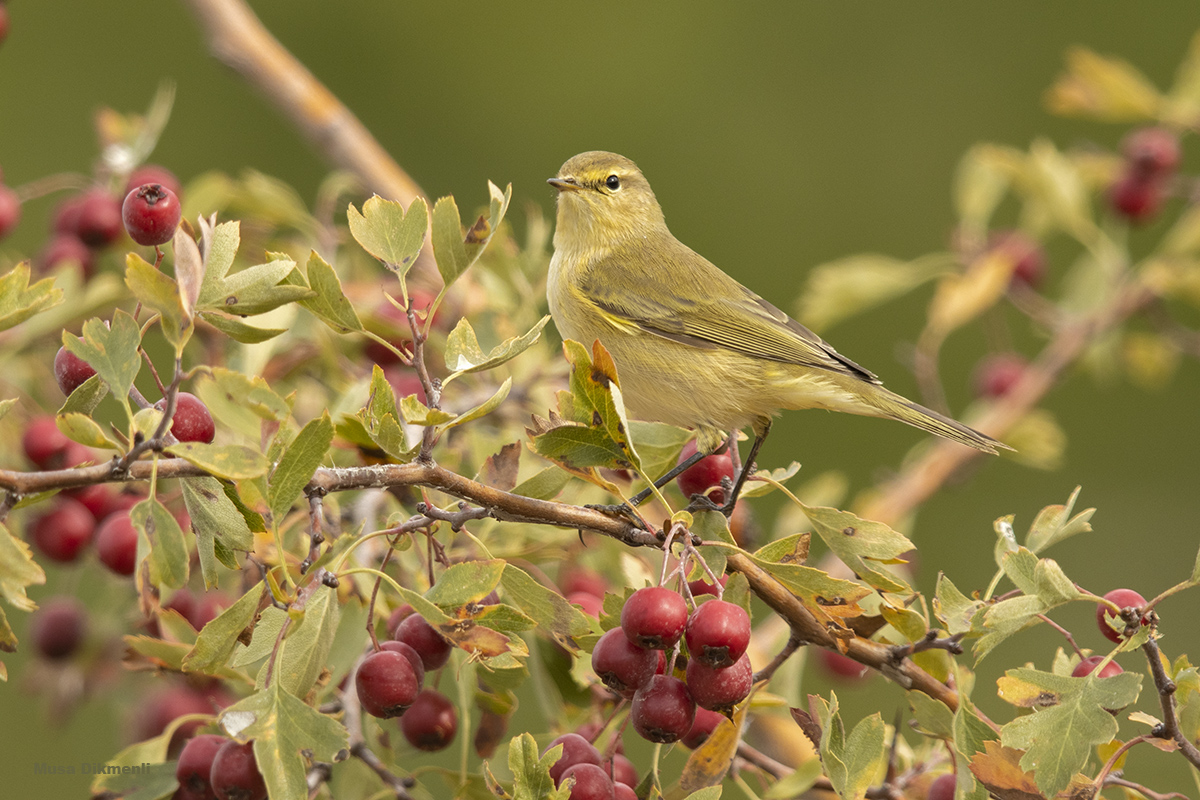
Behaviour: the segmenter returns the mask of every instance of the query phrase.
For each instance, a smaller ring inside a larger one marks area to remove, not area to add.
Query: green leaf
[[[196,305],[206,301],[214,301],[220,296],[220,287],[233,264],[240,242],[240,224],[237,220],[219,224],[214,229],[203,222],[201,226],[204,255],[203,278]]]
[[[816,266],[809,271],[807,285],[798,305],[797,317],[813,330],[821,331],[846,318],[863,312],[910,292],[925,282],[954,269],[954,260],[950,254],[936,253],[908,262],[878,254],[855,255]]]
[[[310,254],[306,270],[309,285],[316,295],[301,301],[301,305],[317,316],[334,330],[340,333],[363,331],[362,323],[350,302],[343,292],[340,280],[334,269],[314,249]]]
[[[953,635],[970,632],[972,628],[972,620],[976,613],[987,604],[982,601],[969,598],[962,593],[943,573],[939,573],[936,588],[933,608],[936,615],[946,627],[948,632]]]
[[[954,714],[945,703],[918,691],[908,691],[906,695],[913,713],[915,720],[921,731],[928,735],[947,740],[952,740],[954,736]]]
[[[29,547],[26,542],[13,536],[4,524],[0,522],[0,595],[13,606],[26,612],[33,611],[37,605],[26,596],[26,588],[32,585],[41,585],[45,583],[45,574],[42,568],[34,561]]]
[[[225,551],[249,551],[253,549],[253,535],[244,518],[226,495],[219,482],[212,478],[185,478],[180,481],[185,504],[196,536],[202,574],[206,588],[211,588],[217,584],[217,558],[215,552],[215,542],[220,541]]]
[[[912,542],[883,523],[862,519],[849,512],[832,508],[802,505],[803,511],[813,525],[814,530],[841,561],[869,585],[887,592],[908,592],[908,586],[891,574],[879,571],[870,565],[869,561],[888,562],[913,548]]]
[[[160,314],[160,324],[166,339],[175,348],[176,354],[180,354],[191,335],[192,329],[190,318],[185,311],[178,284],[135,253],[130,252],[126,258],[125,283],[142,305]]]
[[[819,758],[810,758],[805,761],[791,773],[773,784],[762,796],[764,800],[791,800],[802,795],[810,789],[823,774]],[[700,793],[696,793],[691,796],[695,797]]]
[[[327,762],[341,761],[347,756],[348,732],[341,723],[309,706],[286,691],[275,681],[266,689],[258,692],[225,709],[220,715],[220,723],[230,735],[243,742],[253,740],[257,765],[267,785],[269,796],[279,798],[304,798],[308,796],[305,778],[309,759]]]
[[[1021,768],[1034,774],[1038,788],[1048,797],[1053,797],[1069,785],[1073,775],[1085,766],[1094,746],[1111,741],[1118,731],[1118,723],[1107,709],[1121,709],[1133,703],[1139,694],[1142,676],[1128,672],[1107,678],[1087,677],[1073,678],[1026,668],[1008,670],[1000,681],[1000,697],[1021,706],[1041,706],[1054,701],[1052,706],[1010,722],[1001,728],[1001,741],[1004,746],[1024,750],[1020,763]]]
[[[30,272],[29,261],[18,262],[14,268],[0,278],[0,331],[12,328],[40,312],[60,304],[63,300],[63,291],[54,287],[54,278],[50,277],[40,280],[29,287]]]
[[[195,442],[186,442],[173,445],[165,449],[167,453],[183,458],[218,477],[230,480],[239,480],[259,477],[267,471],[269,463],[262,454],[248,447],[239,445],[218,445]]]
[[[855,582],[832,577],[822,570],[795,563],[778,563],[751,556],[755,563],[769,573],[794,595],[801,599],[810,610],[818,611],[822,616],[853,617],[864,613],[857,602],[872,593],[870,588]]]
[[[198,392],[202,391],[205,395],[209,395],[205,383],[214,383],[218,393],[259,419],[277,422],[287,419],[291,413],[291,408],[288,402],[273,391],[264,379],[258,376],[250,375],[220,367],[214,367],[200,377]]]
[[[441,197],[434,206],[432,225],[432,242],[439,271],[446,286],[450,285],[476,261],[493,236],[505,215],[511,196],[511,183],[503,193],[489,181],[490,208],[488,217],[480,216],[464,236],[459,210],[453,197]]]
[[[658,477],[664,474],[676,465],[683,447],[692,437],[692,432],[671,425],[633,420],[629,422],[630,435],[641,461],[645,475]]]
[[[957,786],[957,797],[983,800],[987,792],[977,792],[977,785],[969,767],[972,758],[975,754],[987,751],[985,742],[994,741],[998,738],[996,733],[981,719],[964,693],[960,691],[960,704],[954,715],[954,749],[953,753],[956,766]],[[965,670],[959,669],[959,686],[963,685],[962,677]]]
[[[329,655],[338,626],[339,612],[336,590],[321,584],[309,584],[314,590],[308,595],[301,592],[303,616],[299,623],[293,620],[292,626],[284,642],[282,653],[276,666],[275,681],[288,691],[300,698],[305,697],[315,683]],[[293,603],[291,614],[301,608],[298,603]]]
[[[178,785],[175,776],[175,763],[166,761],[169,743],[177,726],[171,724],[161,735],[130,745],[122,750],[106,763],[106,767],[117,767],[111,770],[98,771],[89,788],[92,794],[118,796],[126,800],[155,800],[170,795]]]
[[[1096,509],[1089,508],[1071,517],[1072,510],[1082,488],[1077,486],[1065,505],[1053,505],[1042,508],[1032,524],[1026,539],[1026,545],[1033,553],[1040,553],[1057,543],[1079,533],[1087,532],[1092,529],[1089,522]]]
[[[885,730],[880,714],[875,714],[861,720],[847,738],[835,695],[831,694],[827,719],[822,719],[821,757],[830,781],[838,795],[845,800],[863,800],[885,757],[884,740]]]
[[[497,588],[506,563],[501,559],[469,561],[452,565],[443,571],[434,585],[425,594],[426,599],[445,610],[458,609],[470,603],[477,603]]]
[[[263,599],[265,584],[261,580],[232,605],[222,611],[201,630],[195,644],[183,659],[182,665],[185,672],[210,673],[225,665],[232,654],[242,633],[253,624]]]
[[[551,318],[547,315],[522,336],[509,338],[486,354],[482,352],[473,329],[466,318],[462,318],[447,337],[444,356],[447,367],[452,373],[444,383],[459,375],[487,370],[503,364],[525,351],[539,339],[542,330]]]
[[[134,505],[130,512],[130,519],[140,536],[145,536],[150,545],[149,556],[150,579],[155,586],[176,589],[186,584],[189,573],[189,553],[178,522],[166,507],[153,496]],[[139,546],[139,564],[142,554]]]
[[[412,394],[404,397],[399,404],[400,417],[408,424],[424,427],[434,425],[441,425],[456,419],[455,415],[440,409],[432,409],[422,403],[416,395]]]
[[[70,394],[57,414],[80,413],[86,415],[90,415],[109,392],[108,386],[99,375],[93,375]]]
[[[82,329],[82,340],[64,331],[62,339],[64,346],[71,352],[89,364],[120,400],[125,402],[142,362],[138,350],[141,340],[140,328],[134,318],[124,311],[116,310],[113,315],[111,327],[96,317],[85,322]]]
[[[511,740],[508,753],[508,765],[514,779],[513,792],[513,800],[568,800],[572,787],[565,785],[556,788],[549,774],[550,767],[554,765],[562,755],[562,745],[557,745],[547,751],[545,755],[539,758],[539,748],[531,733],[523,733]]]
[[[198,308],[202,310],[219,311],[236,316],[251,316],[264,313],[291,302],[299,301],[316,295],[307,285],[298,285],[286,281],[298,275],[295,262],[290,259],[280,257],[246,268],[227,277],[219,285],[217,295],[211,298],[200,297]]]
[[[406,214],[400,203],[373,196],[364,203],[362,214],[351,204],[348,208],[347,214],[350,231],[359,244],[370,254],[384,263],[388,268],[402,276],[408,271],[420,251],[428,226],[428,210],[425,201],[420,198],[414,199]]]
[[[791,461],[786,467],[777,468],[773,470],[758,470],[750,475],[747,483],[740,496],[744,498],[762,496],[770,493],[776,490],[776,484],[784,484],[798,473],[801,468],[800,462]],[[770,482],[763,479],[769,478]]]
[[[457,416],[450,420],[436,425],[439,433],[475,420],[484,416],[497,408],[509,394],[512,384],[512,377],[506,379],[493,395],[489,399],[477,406]]]
[[[238,318],[229,316],[213,311],[201,311],[198,316],[222,333],[235,341],[244,344],[257,344],[271,339],[285,333],[288,329],[270,328],[261,328],[247,324]]]
[[[571,479],[571,474],[555,466],[551,466],[544,469],[523,481],[511,490],[513,494],[534,499],[547,500],[555,498]]]
[[[322,416],[307,423],[283,454],[269,479],[268,502],[273,516],[277,524],[283,519],[326,456],[333,438],[333,426],[327,410]]]
[[[575,639],[591,632],[591,624],[585,614],[556,592],[542,585],[525,572],[509,563],[505,564],[501,578],[506,601],[514,603],[525,614],[536,621],[538,628],[571,653],[579,650]]]
[[[73,412],[56,416],[56,424],[60,431],[73,441],[90,447],[115,450],[119,451],[123,449],[119,444],[106,435],[101,427],[90,417],[80,413]]]

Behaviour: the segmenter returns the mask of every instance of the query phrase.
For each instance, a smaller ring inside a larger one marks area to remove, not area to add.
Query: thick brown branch
[[[1160,651],[1155,640],[1152,636],[1142,647],[1148,661],[1163,712],[1163,721],[1152,733],[1157,736],[1175,742],[1186,759],[1195,767],[1200,769],[1200,752],[1195,743],[1189,740],[1180,727],[1176,711],[1175,697],[1176,685],[1165,672]]]

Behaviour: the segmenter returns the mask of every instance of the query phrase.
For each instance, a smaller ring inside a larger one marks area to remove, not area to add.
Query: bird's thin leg
[[[730,439],[719,447],[712,453],[696,452],[654,481],[654,488],[660,489],[672,480],[707,456],[723,453],[728,446],[734,441],[732,434]],[[648,487],[631,498],[627,507],[625,504],[605,505],[590,504],[586,507],[607,513],[614,514],[623,514],[630,510],[629,506],[636,507],[646,500],[652,493],[652,489]]]
[[[768,420],[762,427],[761,432],[756,431],[756,436],[743,467],[738,470],[737,480],[729,500],[721,510],[727,517],[732,514],[745,482],[754,467],[756,457],[771,428],[771,424]]]

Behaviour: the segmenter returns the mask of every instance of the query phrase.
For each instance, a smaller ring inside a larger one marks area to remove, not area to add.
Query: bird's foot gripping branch
[[[914,575],[921,525],[906,536],[894,528],[974,453],[951,441],[918,452],[866,502],[844,511],[845,480],[736,462],[736,447],[707,456],[721,437],[630,418],[643,404],[602,342],[552,341],[545,331],[548,226],[533,216],[520,243],[505,219],[512,193],[490,185],[483,209],[464,224],[453,198],[402,205],[371,197],[340,216],[304,209],[283,186],[257,173],[188,187],[207,216],[163,230],[165,176],[127,188],[130,238],[151,250],[114,256],[112,241],[82,248],[94,264],[17,263],[0,280],[0,335],[19,368],[5,372],[2,432],[33,468],[0,470],[0,647],[57,710],[137,696],[132,741],[96,773],[96,796],[383,797],[793,797],[815,787],[847,797],[1093,797],[1112,786],[1154,797],[1183,796],[1155,782],[1156,755],[1200,768],[1200,677],[1186,654],[1162,650],[1179,624],[1164,601],[1200,583],[1200,564],[1183,566],[1154,592],[1088,590],[1083,565],[1050,560],[1048,549],[1091,530],[1092,509],[1075,510],[1076,494],[1039,512],[1020,537],[1013,519],[962,521],[962,547],[995,566],[991,581],[974,587],[941,571],[923,594]],[[819,269],[801,307],[813,327],[890,298],[858,289],[939,281],[915,361],[925,403],[940,409],[937,351],[948,336],[1008,304],[1047,339],[1031,362],[989,361],[972,425],[1013,443],[1030,466],[1051,467],[1063,432],[1036,403],[1088,349],[1124,336],[1134,372],[1163,365],[1162,346],[1195,344],[1173,310],[1193,298],[1199,219],[1190,205],[1151,254],[1137,257],[1081,197],[1110,196],[1114,214],[1130,216],[1129,186],[1166,193],[1163,128],[1110,163],[1124,189],[1107,194],[1091,161],[1038,142],[1028,153],[989,146],[968,153],[959,181],[962,252],[905,262],[865,258]],[[1007,193],[1085,264],[1060,297],[1039,293],[1038,241],[990,230],[992,213]],[[847,710],[873,678],[886,714]],[[1099,82],[1058,101],[1090,102],[1131,83]],[[786,506],[770,525],[754,519],[769,492]],[[1063,638],[1054,653],[1027,644],[1039,626]],[[649,487],[696,451],[702,456],[672,484]],[[818,674],[842,681],[835,693],[800,685]],[[1084,628],[1068,628],[1071,606],[1094,608]],[[212,216],[222,206],[239,208],[245,225]],[[995,683],[975,679],[1001,660],[1008,665]],[[616,502],[631,512],[614,517],[588,505]],[[1076,64],[1068,86],[1097,77]],[[321,197],[340,197],[346,185],[333,178]],[[110,189],[135,179],[113,170]]]

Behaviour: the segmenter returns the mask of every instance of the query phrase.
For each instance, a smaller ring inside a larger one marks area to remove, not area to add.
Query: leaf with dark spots
[[[808,712],[798,708],[790,708],[790,712],[793,719],[807,738],[809,739],[813,746],[819,750],[822,733],[821,728],[814,716]]]

